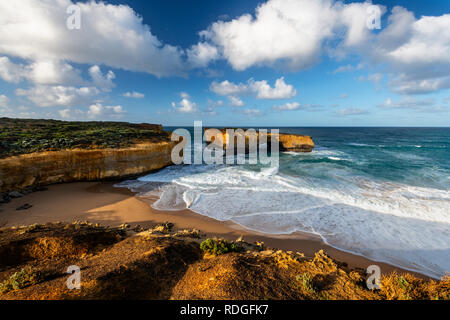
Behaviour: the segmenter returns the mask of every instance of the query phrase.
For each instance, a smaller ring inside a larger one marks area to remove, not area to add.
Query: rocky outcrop
[[[440,281],[418,278],[411,274],[386,273],[382,274],[380,290],[367,289],[366,282],[370,275],[360,268],[352,270],[344,263],[334,260],[322,250],[309,257],[299,252],[286,251],[263,247],[262,242],[249,243],[241,239],[231,242],[220,239],[207,239],[197,230],[172,230],[168,223],[144,230],[137,226],[133,228],[128,225],[112,228],[86,222],[75,222],[71,224],[55,223],[0,229],[0,300],[233,300],[396,300],[400,299],[421,300],[450,300],[450,278],[444,278]],[[69,279],[66,270],[71,265],[79,266],[82,271],[80,290],[70,290],[66,285]],[[219,251],[214,254],[205,249],[204,243],[219,243],[228,247],[233,245],[240,250]],[[179,318],[180,308],[164,309],[169,319]]]
[[[100,180],[111,178],[122,178],[142,174],[146,172],[163,168],[171,164],[171,151],[176,142],[149,142],[137,144],[131,147],[123,148],[93,149],[79,149],[42,152],[27,154],[0,159],[0,193],[15,190],[20,190],[31,187],[63,182]]]
[[[315,145],[311,137],[306,135],[286,134],[280,133],[278,137],[279,147],[280,152],[281,151],[306,152],[310,152],[314,149]],[[256,143],[259,144],[259,135],[257,134],[254,135],[249,132],[245,132],[241,130],[235,130],[235,140],[234,144],[235,148],[238,140],[244,138],[245,142],[246,149],[248,152],[249,144],[256,139]],[[232,139],[226,131],[228,129],[221,129],[224,146],[224,149],[226,149]],[[269,132],[267,135],[267,144],[270,149],[271,142],[273,135]]]
[[[290,134],[279,134],[280,150],[282,151],[305,152],[311,152],[315,146],[314,142],[310,136]]]

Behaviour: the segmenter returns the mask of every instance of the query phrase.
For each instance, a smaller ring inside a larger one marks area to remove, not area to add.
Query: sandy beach
[[[210,236],[222,237],[228,240],[234,240],[241,236],[248,242],[261,241],[268,247],[301,252],[309,256],[322,249],[335,259],[347,263],[350,268],[366,268],[370,265],[375,264],[379,265],[383,273],[389,273],[395,270],[401,272],[406,271],[388,264],[369,260],[363,257],[338,250],[324,243],[319,236],[301,233],[279,236],[269,235],[247,230],[233,222],[222,222],[200,215],[189,210],[175,211],[160,211],[153,209],[150,204],[157,199],[144,199],[136,196],[127,189],[113,187],[114,182],[82,182],[52,185],[45,191],[31,193],[21,198],[14,199],[9,203],[0,205],[0,223],[6,227],[57,222],[89,221],[109,226],[117,226],[123,223],[128,223],[133,226],[149,227],[159,223],[168,221],[174,223],[176,229],[198,229]],[[29,210],[15,210],[25,204],[33,205]],[[413,272],[417,276],[424,278],[425,276]]]

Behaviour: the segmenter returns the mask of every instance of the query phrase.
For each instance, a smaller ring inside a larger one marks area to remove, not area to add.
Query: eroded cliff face
[[[280,133],[278,137],[279,147],[280,152],[281,151],[306,152],[310,152],[314,149],[315,145],[311,137],[310,136],[291,134],[286,134]],[[236,148],[239,139],[245,139],[245,144],[247,150],[249,146],[249,144],[256,142],[259,143],[259,135],[241,131],[235,131],[234,147]],[[221,131],[224,147],[225,150],[233,138],[226,132],[226,128],[218,131]],[[267,143],[270,149],[271,141],[274,137],[271,133],[267,133]]]
[[[30,187],[62,182],[85,181],[98,180],[110,178],[121,178],[136,175],[163,168],[171,164],[171,151],[176,142],[149,142],[139,144],[126,148],[84,150],[80,149],[34,153],[0,159],[0,192],[7,192],[13,190],[19,190]]]
[[[283,151],[306,152],[311,152],[315,146],[314,142],[310,136],[301,135],[287,134],[279,134],[280,150]]]

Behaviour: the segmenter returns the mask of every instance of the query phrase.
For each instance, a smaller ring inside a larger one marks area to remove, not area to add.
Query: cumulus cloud
[[[124,97],[137,99],[141,99],[145,97],[145,95],[141,93],[134,91],[132,92],[127,92],[123,94]]]
[[[215,60],[219,58],[219,53],[217,48],[208,43],[204,42],[193,46],[189,49],[187,51],[188,62],[191,67],[206,67],[210,62]]]
[[[13,63],[9,58],[4,56],[5,57],[0,57],[0,78],[7,82],[18,83],[25,80],[38,84],[47,85],[58,84],[62,85],[69,84],[73,85],[82,83],[83,81],[80,75],[80,71],[75,69],[70,65],[57,60],[39,60],[26,65],[18,63]]]
[[[69,106],[91,103],[93,97],[100,92],[94,87],[80,87],[80,88],[69,86],[43,86],[39,85],[29,89],[18,89],[15,91],[16,95],[25,97],[40,107]]]
[[[177,103],[173,102],[172,103],[172,107],[177,111],[181,113],[194,113],[198,111],[198,108],[196,103],[191,101],[190,97],[187,93],[183,92],[179,95],[181,96],[181,101]]]
[[[224,96],[235,95],[233,96],[247,94],[249,90],[248,85],[243,83],[236,84],[227,80],[225,80],[219,83],[215,81],[214,80],[210,86],[210,90],[218,95]]]
[[[95,65],[91,67],[88,71],[91,77],[92,81],[86,81],[82,79],[79,70],[74,69],[71,65],[55,60],[42,60],[33,62],[27,65],[19,63],[14,63],[7,57],[0,57],[0,77],[7,82],[18,83],[24,81],[28,81],[34,85],[31,89],[17,89],[16,94],[20,96],[24,96],[37,105],[42,107],[61,106],[69,106],[78,103],[90,103],[89,99],[102,91],[110,91],[116,85],[112,82],[116,75],[110,70],[104,76],[99,66]]]
[[[89,69],[89,73],[92,79],[94,85],[104,91],[112,91],[110,90],[116,86],[113,82],[114,78],[115,80],[115,75],[113,71],[108,71],[107,74],[103,75],[102,71],[98,65],[94,65]]]
[[[393,8],[392,13],[388,18],[389,22],[387,27],[380,32],[373,46],[369,48],[370,57],[376,63],[388,65],[390,76],[390,86],[393,91],[405,94],[420,94],[433,92],[443,89],[450,88],[450,40],[450,13],[439,16],[426,16],[416,19],[413,13],[404,8],[398,6]]]
[[[305,68],[316,62],[320,52],[321,42],[326,38],[332,35],[332,26],[337,17],[331,7],[331,1],[311,1],[301,0],[297,1],[287,0],[271,0],[256,7],[255,16],[246,14],[230,21],[219,21],[212,24],[207,30],[203,31],[201,35],[222,50],[223,57],[237,70],[244,70],[254,65],[271,65],[279,59],[287,59],[292,67]]]
[[[229,105],[232,106],[236,107],[240,107],[244,106],[244,102],[238,97],[234,96],[230,96],[228,97],[229,101]]]
[[[361,69],[363,64],[378,67],[390,77],[388,84],[392,91],[405,94],[423,94],[450,88],[450,32],[450,13],[439,16],[423,16],[417,19],[413,13],[402,7],[394,7],[388,17],[387,22],[380,32],[374,32],[367,27],[371,2],[344,3],[340,1],[326,0],[311,1],[307,0],[270,0],[257,7],[254,14],[245,14],[229,21],[217,21],[200,33],[203,39],[201,43],[207,42],[218,49],[220,57],[226,59],[235,70],[244,70],[254,66],[286,66],[291,70],[301,70],[316,64],[325,53],[332,57],[342,58],[350,54],[358,54],[362,62],[356,66],[344,65],[336,69],[333,73],[348,72]],[[378,6],[380,13],[384,14],[387,9],[383,6]],[[368,79],[375,82],[380,80]]]
[[[370,31],[367,27],[367,8],[372,5],[370,2],[345,4],[329,0],[270,0],[256,7],[255,15],[245,14],[230,21],[217,21],[200,33],[204,39],[217,47],[221,56],[225,58],[235,70],[243,70],[256,65],[266,65],[273,66],[278,62],[287,63],[289,68],[298,70],[307,68],[317,63],[321,56],[326,41],[338,38],[338,34],[343,34],[341,41],[343,46],[358,46],[367,41]]]
[[[0,95],[0,107],[6,108],[7,107],[9,103],[9,99],[8,97],[4,95]]]
[[[45,115],[36,113],[36,112],[29,110],[29,108],[24,106],[15,107],[11,106],[10,101],[10,100],[6,95],[0,94],[0,117],[24,118],[36,118],[38,117],[42,118],[47,116]]]
[[[261,81],[257,81],[249,80],[249,86],[250,90],[256,94],[256,98],[261,99],[289,99],[296,96],[297,92],[292,85],[287,85],[285,82],[283,77],[276,80],[274,88],[270,87],[266,80]]]
[[[19,1],[0,1],[0,54],[32,61],[66,61],[83,64],[103,64],[115,68],[149,73],[158,76],[183,75],[182,50],[174,46],[163,44],[156,36],[151,33],[149,26],[143,24],[143,19],[138,15],[128,5],[113,5],[100,2],[78,2],[77,6],[81,9],[82,24],[80,30],[69,30],[66,26],[67,8],[74,3],[69,0],[50,1],[46,0],[23,0]]]
[[[274,100],[289,99],[297,95],[297,90],[291,85],[286,84],[283,77],[281,77],[275,81],[274,87],[271,87],[266,80],[256,81],[251,78],[245,84],[243,83],[236,84],[227,80],[225,80],[219,83],[215,81],[210,85],[210,90],[215,93],[222,96],[236,97],[244,95],[252,95],[258,99],[265,99]]]
[[[89,109],[87,113],[90,118],[96,118],[101,116],[104,117],[110,117],[114,118],[122,116],[125,112],[122,106],[119,105],[115,106],[102,106],[102,104],[98,103],[93,105],[89,106]]]
[[[73,120],[96,119],[100,118],[103,119],[120,119],[126,112],[121,105],[113,106],[104,106],[99,103],[95,103],[97,104],[90,105],[86,111],[80,109],[76,109],[68,108],[59,110],[58,113],[61,118],[67,120]]]

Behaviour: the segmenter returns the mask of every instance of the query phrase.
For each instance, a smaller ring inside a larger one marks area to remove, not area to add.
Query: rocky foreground
[[[53,223],[25,227],[0,229],[0,299],[378,299],[450,299],[450,278],[439,281],[419,279],[410,274],[392,274],[383,276],[380,290],[372,291],[367,289],[365,270],[349,270],[346,265],[330,258],[322,251],[309,258],[300,253],[265,248],[263,243],[250,244],[240,239],[232,243],[217,239],[205,239],[199,230],[174,230],[172,224],[166,223],[144,231],[138,227],[131,229],[127,224],[112,229],[84,222],[76,222],[71,224]],[[67,268],[72,265],[81,267],[81,289],[68,290],[66,283],[68,277]]]

